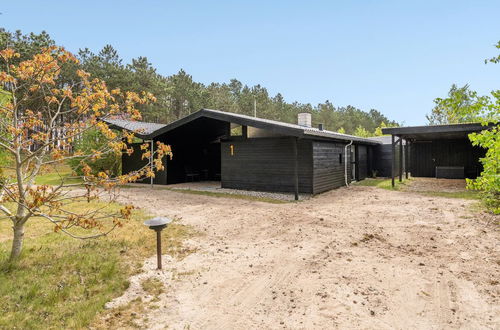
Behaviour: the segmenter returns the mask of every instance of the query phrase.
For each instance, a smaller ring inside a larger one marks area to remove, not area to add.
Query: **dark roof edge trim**
[[[175,121],[156,131],[149,135],[150,139],[170,131],[187,123],[196,119],[203,117],[234,123],[239,125],[250,126],[265,129],[271,129],[278,132],[298,137],[303,137],[303,131],[292,127],[281,127],[274,125],[264,123],[258,119],[243,118],[237,114],[221,112],[221,111],[206,109],[202,109],[187,116]]]
[[[408,134],[440,133],[459,132],[469,132],[480,131],[486,129],[488,129],[498,124],[493,124],[483,125],[480,123],[465,123],[463,124],[451,124],[445,125],[423,126],[394,127],[382,129],[383,134],[401,135]]]

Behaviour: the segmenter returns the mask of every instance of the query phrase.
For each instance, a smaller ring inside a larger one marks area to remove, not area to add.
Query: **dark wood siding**
[[[432,141],[425,141],[423,142],[416,142],[412,143],[410,148],[411,156],[411,162],[410,171],[412,176],[419,177],[434,177],[435,173],[434,166],[435,168],[434,162],[432,158]]]
[[[357,161],[358,167],[357,180],[361,180],[365,179],[368,175],[368,147],[364,145],[358,145],[357,148],[358,152],[357,157],[358,155],[358,159]]]
[[[391,177],[392,155],[392,151],[391,144],[382,144],[373,147],[373,170],[376,171],[376,176],[381,177]],[[395,153],[396,160],[394,172],[395,176],[399,176],[399,159],[400,161],[399,152],[400,154],[399,143],[395,147],[396,155]],[[406,148],[406,144],[402,147]],[[404,171],[404,165],[403,168]]]
[[[313,166],[314,170],[313,177],[313,192],[316,194],[340,187],[345,185],[345,161],[348,165],[348,182],[350,182],[351,165],[350,164],[350,153],[348,149],[346,160],[345,149],[345,144],[340,143],[322,142],[314,141],[312,145],[313,147]]]
[[[464,139],[462,140],[439,140],[416,142],[410,144],[410,171],[413,177],[435,177],[435,170],[436,166],[463,166],[465,171],[465,176],[469,178],[475,178],[481,172],[482,168],[479,158],[484,156],[485,152],[482,148],[473,147],[470,141]]]
[[[391,167],[392,153],[391,144],[382,144],[374,147],[374,161],[373,168],[375,172],[376,170],[376,175],[380,177],[391,177]]]
[[[371,177],[373,176],[374,166],[374,146],[370,145],[372,146],[367,146],[367,177]]]
[[[226,188],[282,192],[294,192],[294,173],[293,138],[260,138],[221,142],[221,187]],[[299,193],[312,193],[312,144],[310,140],[298,140],[299,170]],[[231,156],[230,148],[232,144],[234,152]]]

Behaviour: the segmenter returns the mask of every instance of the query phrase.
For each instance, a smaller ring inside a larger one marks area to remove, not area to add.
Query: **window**
[[[342,153],[339,153],[339,164],[342,164]]]

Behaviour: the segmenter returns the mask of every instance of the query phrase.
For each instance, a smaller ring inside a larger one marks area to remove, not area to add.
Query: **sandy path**
[[[371,187],[350,187],[335,190],[300,203],[277,204],[185,194],[159,189],[152,192],[144,188],[123,189],[123,200],[157,214],[181,218],[181,222],[192,226],[203,234],[186,243],[199,250],[181,261],[167,261],[165,268],[178,275],[172,281],[167,275],[167,291],[145,317],[144,328],[205,329],[291,328],[296,329],[352,328],[361,329],[434,329],[451,328],[484,329],[500,327],[499,281],[500,259],[497,230],[480,216],[470,211],[470,201],[423,196],[412,193],[393,192]]]

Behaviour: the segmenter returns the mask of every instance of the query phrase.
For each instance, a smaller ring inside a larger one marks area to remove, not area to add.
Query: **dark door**
[[[411,153],[410,158],[411,164],[410,171],[412,176],[419,177],[435,177],[435,160],[433,157],[433,153],[432,142],[422,141],[424,142],[415,142],[410,145],[410,151]]]

